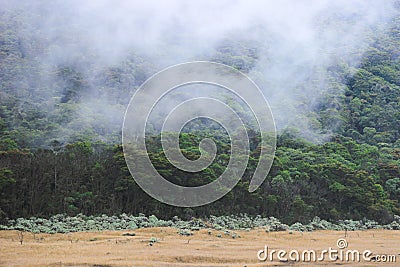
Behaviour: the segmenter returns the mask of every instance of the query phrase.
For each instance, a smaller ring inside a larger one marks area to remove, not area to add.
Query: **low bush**
[[[255,228],[263,228],[266,232],[283,231],[287,230],[304,232],[318,230],[347,230],[351,231],[369,229],[381,229],[400,230],[400,216],[395,215],[392,223],[385,225],[379,225],[377,222],[365,219],[360,221],[346,220],[342,220],[335,223],[329,222],[316,217],[307,224],[302,224],[297,222],[289,226],[280,222],[277,218],[256,216],[252,217],[246,214],[226,216],[211,216],[205,219],[199,219],[193,218],[187,221],[181,219],[175,216],[170,220],[162,220],[153,215],[148,217],[143,214],[138,214],[137,216],[124,214],[117,216],[109,216],[105,215],[95,216],[88,216],[81,214],[74,216],[69,216],[62,214],[55,215],[47,219],[34,217],[28,218],[20,218],[13,220],[9,220],[7,224],[0,226],[0,230],[15,230],[26,231],[36,233],[65,233],[83,231],[125,230],[134,230],[139,228],[156,227],[172,227],[177,228],[180,235],[193,235],[192,231],[197,231],[201,229],[208,229],[208,234],[211,235],[213,230],[220,231],[226,235],[231,235],[234,239],[232,232],[236,230],[244,230],[248,231]]]

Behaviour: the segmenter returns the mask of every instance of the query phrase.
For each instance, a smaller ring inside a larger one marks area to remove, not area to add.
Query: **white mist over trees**
[[[352,73],[352,68],[359,64],[363,54],[374,40],[372,33],[378,29],[382,32],[395,11],[394,2],[359,1],[181,1],[1,1],[0,6],[10,24],[2,23],[2,33],[6,34],[10,25],[16,33],[14,38],[21,50],[13,55],[19,59],[13,62],[15,75],[3,77],[15,90],[8,88],[20,98],[25,98],[27,103],[21,102],[20,109],[28,109],[32,102],[35,106],[39,105],[44,117],[63,126],[49,131],[46,138],[37,137],[35,144],[47,143],[52,138],[66,141],[80,137],[78,133],[102,140],[117,141],[127,101],[136,89],[146,78],[167,66],[193,60],[208,60],[221,62],[233,66],[246,73],[260,86],[271,106],[279,130],[294,126],[301,136],[316,142],[324,141],[342,124],[337,115],[341,100],[338,94],[344,91],[343,79]],[[326,112],[328,119],[322,119],[315,111],[325,102],[329,102]],[[330,68],[339,68],[342,75],[332,74]],[[10,55],[3,55],[3,61],[11,60]]]

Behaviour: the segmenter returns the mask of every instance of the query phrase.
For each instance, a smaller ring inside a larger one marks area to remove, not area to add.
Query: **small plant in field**
[[[194,234],[190,231],[191,230],[186,229],[180,229],[178,232],[179,235],[186,236],[190,236]]]
[[[153,245],[154,243],[158,243],[159,241],[160,240],[154,237],[151,237],[149,241],[149,244]]]

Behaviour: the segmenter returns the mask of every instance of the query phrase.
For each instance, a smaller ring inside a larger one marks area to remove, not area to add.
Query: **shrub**
[[[178,231],[179,235],[186,236],[190,236],[194,234],[190,231],[191,230],[186,229],[181,229]]]
[[[314,229],[311,226],[307,225],[302,225],[302,224],[298,222],[296,223],[295,223],[288,228],[292,231],[304,232],[311,231]]]
[[[169,220],[162,220],[153,215],[146,217],[143,213],[136,216],[124,214],[117,216],[109,216],[105,215],[95,216],[88,216],[81,214],[74,216],[67,216],[63,214],[54,215],[48,219],[42,218],[32,217],[28,219],[24,218],[20,218],[13,220],[8,220],[7,224],[0,226],[0,230],[16,230],[27,231],[37,233],[65,233],[81,231],[125,230],[134,230],[138,228],[153,227],[174,227],[181,230],[177,233],[185,235],[201,229],[209,229],[207,234],[212,235],[212,229],[223,232],[226,235],[233,235],[231,231],[238,230],[243,230],[248,231],[254,228],[264,228],[266,232],[275,231],[284,231],[288,230],[297,231],[330,230],[350,230],[377,229],[382,228],[395,230],[400,228],[400,216],[395,215],[392,223],[382,226],[374,221],[365,219],[360,221],[346,220],[340,221],[336,224],[321,219],[317,216],[307,224],[295,223],[289,226],[280,222],[277,218],[273,217],[268,218],[259,216],[252,217],[245,214],[226,216],[211,216],[205,219],[199,219],[193,218],[188,221],[184,221],[176,216]]]
[[[153,237],[151,237],[149,241],[150,244],[153,244],[159,242],[159,240],[157,238]]]

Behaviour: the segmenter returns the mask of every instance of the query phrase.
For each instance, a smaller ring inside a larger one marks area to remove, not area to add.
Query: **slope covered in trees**
[[[252,194],[247,191],[251,174],[257,163],[258,136],[255,132],[251,140],[252,153],[246,173],[233,191],[209,206],[194,208],[177,208],[162,204],[150,197],[137,186],[127,169],[120,143],[122,116],[130,96],[144,80],[160,68],[152,59],[132,53],[111,67],[99,67],[89,57],[95,57],[95,51],[83,51],[71,56],[75,60],[59,60],[56,65],[39,60],[62,43],[73,46],[78,36],[64,36],[62,40],[51,41],[40,35],[34,25],[25,24],[25,14],[4,10],[0,14],[0,219],[34,216],[48,216],[59,213],[76,214],[95,214],[144,213],[167,219],[177,215],[184,218],[245,213],[277,217],[286,223],[305,222],[317,216],[327,220],[366,218],[390,223],[395,215],[400,213],[400,13],[390,23],[390,27],[384,31],[371,33],[372,41],[358,66],[350,66],[340,61],[333,64],[325,71],[328,82],[319,102],[301,116],[307,116],[313,132],[325,136],[318,142],[306,141],[308,132],[294,126],[280,129],[276,154],[272,169],[263,185]],[[178,184],[197,185],[206,183],[218,177],[229,160],[229,140],[220,128],[211,134],[220,153],[211,166],[200,173],[190,176],[169,164],[161,150],[157,133],[148,140],[153,163],[164,177]],[[227,64],[258,77],[255,66],[258,59],[257,45],[248,41],[237,42],[228,39],[204,58]],[[196,132],[181,134],[182,150],[189,159],[199,157],[198,144],[201,137],[210,136],[210,123],[200,121],[191,126]],[[306,95],[303,103],[292,102],[293,107],[300,105],[310,105]]]

